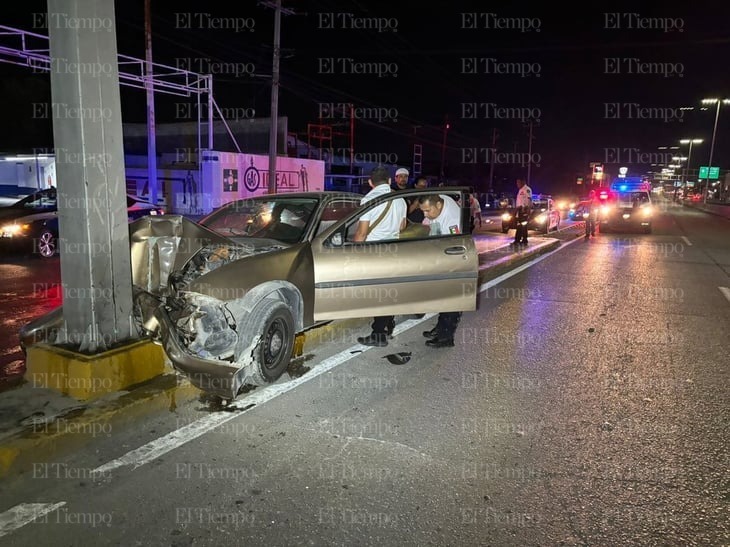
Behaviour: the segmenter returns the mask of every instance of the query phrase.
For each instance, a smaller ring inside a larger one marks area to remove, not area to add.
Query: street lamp
[[[689,144],[689,149],[687,159],[683,176],[684,184],[686,187],[687,180],[687,176],[689,172],[691,159],[692,147],[693,144],[699,144],[703,142],[703,139],[698,139],[681,139],[680,142],[682,144]]]
[[[712,163],[717,127],[719,117],[720,109],[721,104],[730,104],[730,99],[708,98],[710,99],[703,99],[701,103],[706,105],[713,104],[717,104],[717,106],[710,152],[708,169],[712,167]],[[709,188],[709,176],[708,178],[703,202],[706,203],[707,195]]]

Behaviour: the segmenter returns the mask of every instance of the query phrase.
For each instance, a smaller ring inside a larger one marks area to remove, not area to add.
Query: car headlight
[[[3,237],[14,237],[19,235],[29,226],[26,224],[8,224],[0,227],[0,234]]]
[[[652,207],[648,206],[646,206],[642,208],[642,210],[643,216],[647,217],[652,215],[653,212]]]
[[[502,218],[503,221],[507,221],[511,220],[512,216],[508,213],[504,213],[501,218]]]
[[[547,215],[543,214],[539,214],[535,219],[536,222],[538,223],[542,223],[546,222],[547,218]]]

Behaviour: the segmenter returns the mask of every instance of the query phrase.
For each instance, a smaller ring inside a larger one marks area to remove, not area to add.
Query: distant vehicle
[[[44,258],[49,258],[54,256],[58,250],[58,225],[57,188],[49,188],[34,193],[5,208],[0,209],[0,247],[4,250],[30,252]],[[127,195],[128,220],[131,221],[146,215],[153,215],[164,214],[164,210],[140,199],[135,196]]]
[[[535,230],[545,234],[554,229],[556,232],[559,228],[560,220],[560,212],[555,208],[553,199],[549,196],[537,194],[533,196],[533,207],[531,212],[527,221],[528,230]],[[506,233],[511,229],[516,229],[517,225],[514,209],[502,215],[502,233]]]
[[[605,204],[601,209],[600,224],[602,233],[614,230],[640,230],[647,234],[652,232],[653,210],[651,198],[651,184],[643,181],[639,178],[627,178],[616,179],[611,185],[608,197]]]
[[[577,203],[572,204],[572,207],[568,211],[567,215],[570,220],[579,221],[583,221],[583,213],[589,210],[591,202],[588,200],[582,200]]]

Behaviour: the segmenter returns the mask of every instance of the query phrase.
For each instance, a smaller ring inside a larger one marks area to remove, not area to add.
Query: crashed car
[[[430,236],[421,232],[406,238],[369,242],[353,242],[360,215],[384,202],[433,193],[427,189],[392,192],[360,206],[361,194],[318,192],[265,195],[233,202],[206,216],[197,223],[179,215],[147,216],[129,225],[136,318],[144,335],[160,342],[173,365],[199,388],[228,400],[235,398],[244,385],[262,385],[276,381],[286,370],[293,352],[295,335],[324,321],[385,315],[476,310],[478,254],[468,230],[470,210],[463,207],[459,233]],[[27,325],[20,337],[28,343],[39,340],[39,332],[52,333],[48,320]],[[438,191],[468,203],[466,187]]]

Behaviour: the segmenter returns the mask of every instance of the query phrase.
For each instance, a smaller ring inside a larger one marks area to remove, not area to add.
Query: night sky
[[[353,103],[359,110],[355,133],[355,152],[364,156],[396,158],[399,164],[410,165],[413,142],[424,144],[424,171],[439,175],[444,122],[448,116],[445,175],[486,189],[490,159],[495,160],[495,187],[513,188],[513,178],[527,174],[529,118],[535,119],[531,177],[534,190],[555,192],[567,189],[592,161],[603,162],[609,174],[626,165],[634,175],[657,169],[650,164],[662,159],[658,146],[679,145],[679,139],[690,137],[707,139],[693,149],[692,165],[707,164],[716,107],[700,111],[701,98],[730,96],[730,8],[686,2],[683,7],[602,6],[569,12],[550,4],[489,4],[482,2],[393,2],[314,0],[283,3],[297,14],[282,16],[280,116],[288,117],[289,130],[305,138],[307,123],[317,123],[321,113],[326,117],[329,103]],[[245,116],[269,116],[274,12],[250,0],[233,9],[217,2],[152,2],[153,53],[155,62],[214,74],[215,97],[222,107]],[[0,63],[0,95],[3,99],[6,128],[0,137],[0,151],[17,152],[53,145],[50,121],[32,117],[35,102],[50,101],[49,77]],[[141,1],[116,3],[118,52],[144,58],[144,9]],[[3,8],[0,24],[47,34],[36,24],[47,3],[30,0]],[[720,113],[713,163],[730,168],[730,105]],[[144,92],[122,88],[123,121],[145,122]],[[156,98],[158,122],[174,121],[184,116],[177,97]],[[487,154],[496,128],[498,158]],[[347,139],[340,137],[334,148],[348,147]]]

